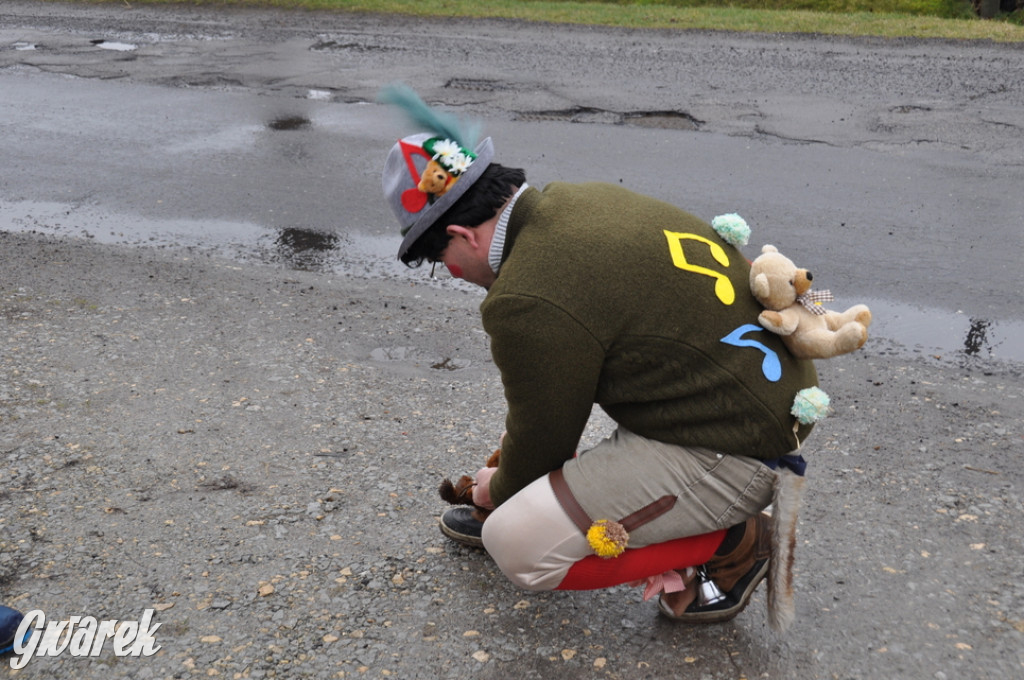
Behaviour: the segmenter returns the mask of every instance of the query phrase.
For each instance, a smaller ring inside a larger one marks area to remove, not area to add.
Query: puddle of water
[[[264,127],[256,125],[238,125],[222,128],[208,134],[204,134],[184,139],[177,143],[165,147],[168,153],[175,154],[195,154],[210,155],[232,151],[244,150],[250,147],[257,135],[264,132]]]
[[[117,51],[133,51],[139,48],[138,46],[133,44],[114,41],[108,41],[100,39],[91,41],[94,46],[103,49]]]
[[[435,279],[429,277],[429,268],[410,269],[397,260],[395,238],[366,236],[358,233],[338,234],[329,228],[322,231],[299,228],[272,229],[250,223],[221,220],[151,219],[135,215],[111,214],[88,205],[72,205],[54,202],[19,201],[15,202],[0,202],[0,232],[31,233],[67,238],[79,238],[110,245],[199,250],[244,263],[280,266],[289,269],[373,278],[404,279],[439,284],[446,277],[445,286],[471,286],[460,281],[453,281],[440,268]]]
[[[356,231],[340,234],[333,227],[319,231],[301,228],[270,229],[249,223],[209,220],[153,220],[131,215],[114,215],[86,206],[36,202],[0,202],[0,231],[41,234],[86,239],[108,244],[165,248],[188,248],[208,252],[240,262],[361,278],[413,280],[428,285],[481,294],[480,289],[454,278],[441,266],[431,278],[429,267],[410,269],[396,259],[396,239],[389,236],[374,236]],[[868,347],[874,342],[895,342],[899,353],[932,355],[951,362],[979,359],[1024,363],[1024,320],[993,318],[968,312],[926,308],[883,299],[860,299],[852,296],[847,300],[837,299],[829,308],[839,310],[861,301],[871,308],[873,316]]]
[[[963,311],[950,312],[946,310],[927,308],[881,299],[861,300],[870,307],[873,315],[870,336],[894,341],[909,349],[915,349],[947,359],[979,358],[1018,362],[1024,362],[1024,321],[975,316]],[[831,307],[838,310],[847,307],[837,300]]]
[[[19,233],[35,233],[64,237],[83,238],[106,244],[167,247],[202,247],[203,245],[254,241],[260,232],[259,228],[251,224],[232,222],[224,220],[157,220],[125,215],[112,215],[88,205],[72,205],[54,202],[19,201],[0,203],[0,230]]]

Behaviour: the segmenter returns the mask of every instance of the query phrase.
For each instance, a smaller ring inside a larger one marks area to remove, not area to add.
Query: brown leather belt
[[[594,521],[581,506],[573,494],[564,477],[563,470],[559,468],[548,475],[555,496],[562,508],[577,527],[585,535]],[[618,521],[627,532],[631,531],[655,519],[670,510],[676,503],[677,497],[673,495],[666,495]]]

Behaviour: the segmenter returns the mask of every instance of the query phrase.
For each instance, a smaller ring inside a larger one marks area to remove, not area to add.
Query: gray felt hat
[[[408,251],[412,244],[476,182],[492,161],[494,154],[491,138],[486,138],[471,152],[451,140],[427,133],[421,133],[401,139],[393,146],[386,159],[382,175],[383,192],[400,225],[404,237],[398,252],[399,259]]]

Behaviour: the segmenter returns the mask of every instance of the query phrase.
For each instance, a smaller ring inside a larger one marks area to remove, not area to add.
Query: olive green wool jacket
[[[749,291],[749,262],[738,250],[722,241],[707,223],[673,206],[612,185],[551,183],[542,191],[528,187],[517,200],[509,220],[500,272],[481,306],[483,327],[490,337],[493,358],[501,373],[508,410],[500,467],[490,482],[491,499],[498,505],[532,481],[557,468],[573,456],[595,402],[619,425],[647,438],[678,445],[703,447],[727,454],[773,459],[791,452],[809,434],[810,426],[797,427],[790,410],[797,391],[817,384],[813,363],[793,358],[778,337],[756,324],[761,307]]]

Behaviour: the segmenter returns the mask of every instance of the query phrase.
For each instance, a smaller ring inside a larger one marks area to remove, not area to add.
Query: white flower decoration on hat
[[[450,139],[446,139],[435,143],[433,149],[436,157],[441,157],[447,160],[455,156],[462,154],[462,149],[458,143]]]
[[[467,170],[473,162],[473,158],[463,153],[459,153],[448,160],[446,164],[452,175],[458,176]]]

